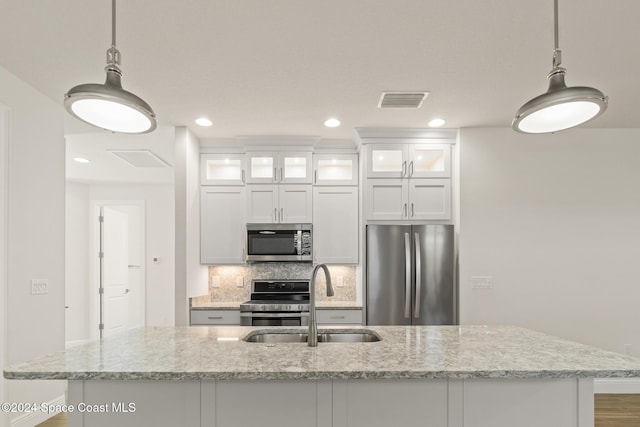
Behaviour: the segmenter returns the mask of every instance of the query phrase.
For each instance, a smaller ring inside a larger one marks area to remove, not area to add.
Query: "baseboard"
[[[49,414],[43,412],[37,411],[32,412],[23,414],[15,418],[10,421],[10,427],[32,427],[45,421],[55,415],[57,415],[53,413]],[[52,400],[45,403],[50,406],[55,405],[63,405],[67,402],[64,394]]]
[[[640,394],[640,378],[602,378],[594,380],[594,393],[599,394]]]

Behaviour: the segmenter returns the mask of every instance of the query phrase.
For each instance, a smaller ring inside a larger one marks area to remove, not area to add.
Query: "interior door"
[[[103,309],[102,314],[103,336],[108,336],[128,328],[129,306],[129,291],[128,286],[129,268],[128,215],[113,208],[105,206],[103,210],[102,244],[103,260]]]

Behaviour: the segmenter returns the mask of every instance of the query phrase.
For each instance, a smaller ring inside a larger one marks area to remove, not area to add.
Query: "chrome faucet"
[[[318,345],[318,336],[316,316],[315,284],[317,273],[320,268],[324,270],[326,282],[326,296],[333,296],[334,294],[333,288],[331,282],[331,278],[328,267],[324,264],[318,264],[313,271],[310,283],[309,310],[309,312],[308,346],[314,347]]]

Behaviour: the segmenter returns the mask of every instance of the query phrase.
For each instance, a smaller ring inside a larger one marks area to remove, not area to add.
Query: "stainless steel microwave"
[[[247,251],[246,262],[312,262],[312,224],[246,224],[246,245]]]

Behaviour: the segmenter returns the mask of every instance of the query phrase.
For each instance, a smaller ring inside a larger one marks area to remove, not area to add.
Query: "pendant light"
[[[130,133],[147,133],[153,131],[157,125],[155,114],[149,105],[143,100],[134,94],[123,89],[121,84],[120,53],[116,47],[116,1],[112,0],[112,45],[107,51],[106,80],[105,84],[84,84],[73,87],[65,95],[64,104],[66,109],[75,117],[91,125],[115,132]]]
[[[518,132],[529,133],[549,133],[563,130],[577,126],[598,116],[606,110],[609,99],[599,90],[589,87],[567,87],[564,80],[566,70],[560,66],[561,62],[561,54],[558,41],[558,0],[554,0],[554,31],[555,47],[553,57],[553,69],[548,73],[549,85],[547,92],[530,100],[520,108],[513,119],[512,128]]]

